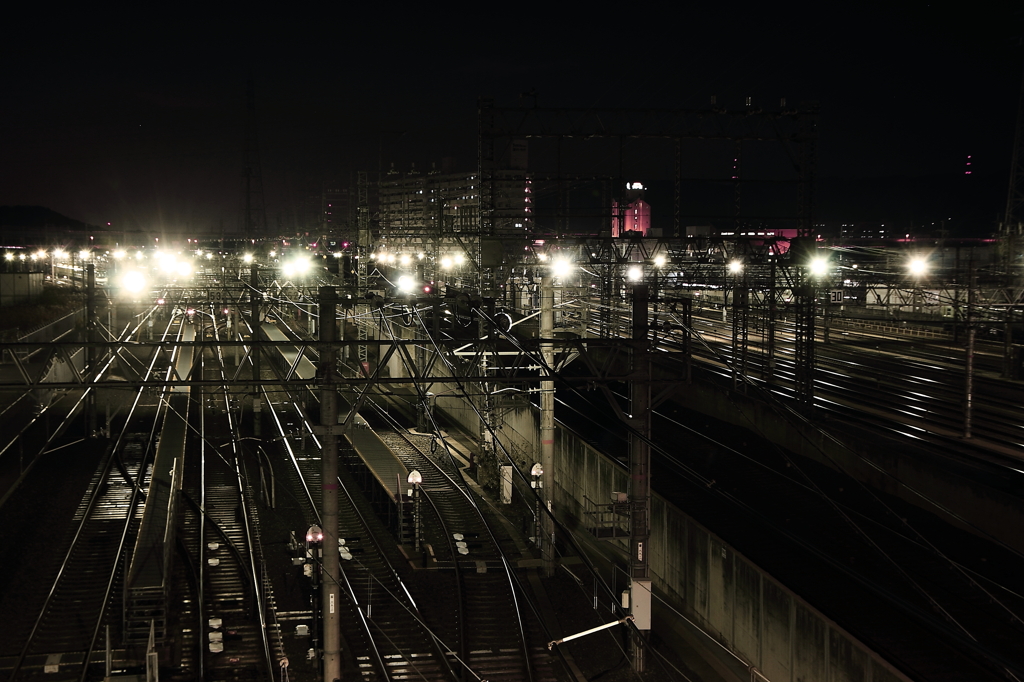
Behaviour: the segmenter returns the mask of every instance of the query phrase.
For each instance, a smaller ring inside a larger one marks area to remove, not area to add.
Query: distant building
[[[41,295],[44,278],[44,272],[10,272],[8,273],[0,273],[0,307],[29,302]]]
[[[379,229],[381,238],[434,238],[451,234],[477,234],[479,230],[480,184],[476,174],[399,172],[392,170],[380,179],[377,196]],[[532,184],[529,175],[517,170],[499,170],[493,172],[492,195],[494,206],[493,224],[495,235],[531,234],[533,218]]]
[[[651,217],[650,206],[643,198],[644,188],[641,182],[627,183],[627,191],[624,203],[620,205],[618,201],[612,201],[612,220],[611,231],[612,237],[620,237],[627,236],[631,233],[647,237],[651,227]]]

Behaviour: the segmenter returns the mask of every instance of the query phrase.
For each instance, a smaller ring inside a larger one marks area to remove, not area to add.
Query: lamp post
[[[540,478],[543,474],[543,466],[539,463],[535,463],[531,468],[530,473],[533,478],[532,486],[535,490],[535,524],[534,535],[535,545],[538,549],[542,547],[542,539],[541,506],[542,502],[541,497],[542,482]]]
[[[414,535],[414,548],[417,553],[420,551],[420,486],[422,482],[422,476],[418,470],[412,470],[408,476],[407,481],[412,487],[410,491],[413,498],[413,513]]]
[[[314,524],[308,528],[305,538],[306,546],[304,573],[311,578],[313,587],[311,599],[315,607],[315,599],[320,581],[321,565],[323,554],[322,550],[323,532],[320,526]],[[314,654],[314,650],[318,648],[320,628],[318,624],[323,615],[324,606],[322,603],[319,612],[320,618],[316,617],[318,610],[313,608],[314,617],[312,618],[313,626],[312,640],[313,648],[309,653]]]

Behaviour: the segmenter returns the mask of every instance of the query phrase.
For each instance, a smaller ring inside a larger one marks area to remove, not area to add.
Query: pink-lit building
[[[617,201],[612,203],[613,214],[611,230],[612,237],[626,236],[628,232],[638,233],[643,236],[647,236],[651,226],[650,205],[641,198],[637,198],[631,202],[620,207]]]

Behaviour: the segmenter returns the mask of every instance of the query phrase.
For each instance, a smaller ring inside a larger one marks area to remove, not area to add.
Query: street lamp
[[[408,474],[407,481],[412,487],[410,490],[413,498],[414,507],[413,511],[414,531],[414,548],[416,552],[420,552],[420,486],[422,482],[422,476],[418,470],[413,470]]]
[[[305,535],[306,545],[305,561],[303,565],[303,574],[311,579],[313,588],[311,598],[313,630],[312,639],[313,648],[309,651],[315,658],[315,651],[319,646],[320,633],[321,629],[318,625],[320,620],[323,616],[323,604],[319,610],[316,608],[315,597],[318,591],[319,579],[320,572],[319,567],[322,551],[321,544],[323,540],[323,532],[320,526],[314,524],[309,527]],[[317,551],[314,557],[314,546]]]
[[[535,530],[534,534],[535,546],[539,549],[542,545],[541,510],[541,500],[540,491],[542,488],[542,482],[540,478],[543,474],[543,469],[541,463],[535,463],[531,468],[530,473],[533,478],[531,485],[536,491],[535,498]]]

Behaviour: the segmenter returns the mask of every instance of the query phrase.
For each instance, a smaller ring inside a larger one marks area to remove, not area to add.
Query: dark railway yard
[[[102,680],[108,634],[113,673],[144,678],[147,651],[156,651],[161,678],[175,680],[321,680],[317,648],[320,643],[318,546],[303,537],[320,520],[320,449],[307,424],[318,420],[316,396],[264,384],[259,437],[255,437],[251,393],[226,391],[231,364],[209,349],[193,369],[210,384],[167,396],[154,389],[103,389],[99,402],[109,406],[110,430],[88,436],[75,389],[56,394],[42,413],[11,393],[3,418],[8,429],[0,462],[0,675],[10,680]],[[664,606],[656,609],[651,664],[644,674],[631,671],[626,638],[621,626],[548,650],[548,641],[616,619],[588,567],[614,586],[621,557],[601,542],[585,561],[560,540],[560,569],[546,578],[530,538],[534,531],[533,504],[516,492],[513,505],[499,505],[477,482],[470,454],[479,443],[438,414],[450,451],[413,429],[418,414],[402,395],[388,391],[366,401],[357,428],[372,432],[400,468],[422,473],[419,551],[412,521],[413,503],[398,486],[378,480],[356,446],[339,443],[340,527],[342,538],[342,667],[345,679],[498,680],[738,680],[746,671]],[[949,526],[896,498],[883,499],[896,517],[879,512],[875,495],[826,467],[809,462],[722,422],[671,403],[655,421],[655,440],[674,444],[657,464],[658,491],[916,680],[998,679],[1019,668],[1021,592],[1015,588],[1024,565],[1018,553]],[[624,447],[613,416],[564,393],[559,419],[616,458]],[[160,485],[180,486],[172,534],[159,525],[147,531],[143,507]],[[148,550],[155,566],[166,560],[165,590],[146,592],[136,577]],[[947,457],[924,443],[917,450],[877,435],[877,448],[900,447],[917,458]],[[188,420],[177,452],[166,435],[174,415]],[[906,519],[940,546],[926,547],[906,532]],[[264,379],[280,378],[281,367],[263,365]],[[1000,463],[975,464],[997,480]],[[969,643],[955,631],[961,626],[982,636]],[[163,372],[171,362],[151,364],[147,371]],[[929,595],[942,593],[944,614]],[[712,368],[700,381],[718,382]],[[871,527],[869,543],[857,528]],[[742,453],[761,452],[757,462]]]

